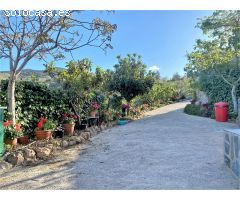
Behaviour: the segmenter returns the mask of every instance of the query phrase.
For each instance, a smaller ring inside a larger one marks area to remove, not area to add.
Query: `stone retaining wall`
[[[237,177],[239,180],[240,182],[240,129],[227,129],[226,131],[225,129],[224,146],[224,161],[227,167],[230,168],[235,177]]]
[[[84,143],[102,131],[117,124],[117,122],[115,121],[99,127],[90,127],[83,131],[75,131],[75,132],[74,136],[64,136],[66,137],[60,139],[42,140],[34,141],[34,142],[22,147],[18,147],[17,149],[7,152],[5,154],[0,162],[0,171],[2,170],[6,170],[16,166],[23,165],[23,166],[36,165],[44,160],[46,160],[53,156],[58,151],[60,151],[67,147],[75,145]]]

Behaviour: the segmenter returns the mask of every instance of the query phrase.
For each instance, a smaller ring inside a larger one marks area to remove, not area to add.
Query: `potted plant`
[[[3,123],[4,127],[4,132],[5,132],[4,136],[4,140],[5,144],[9,144],[10,145],[15,146],[17,145],[17,141],[18,137],[22,136],[23,135],[21,127],[22,126],[18,123],[17,123],[14,125],[10,120],[8,121]]]
[[[48,120],[42,117],[41,117],[37,125],[37,128],[35,129],[35,133],[37,140],[50,139],[52,136],[52,132],[56,127],[55,123],[51,120]]]
[[[97,110],[101,107],[100,106],[97,102],[93,101],[92,100],[90,107],[90,117],[96,117]]]
[[[73,135],[74,131],[75,124],[75,120],[79,117],[78,116],[70,114],[64,113],[63,116],[63,126],[64,132],[65,134],[70,136]]]
[[[130,108],[129,104],[122,104],[121,109],[122,107],[122,116],[125,117],[126,115],[126,110]]]
[[[29,143],[29,139],[28,135],[23,135],[23,136],[18,138],[18,143],[24,145],[28,144]]]
[[[64,129],[63,131],[62,127],[57,127],[55,130],[53,136],[54,134],[54,138],[63,138],[64,136]]]

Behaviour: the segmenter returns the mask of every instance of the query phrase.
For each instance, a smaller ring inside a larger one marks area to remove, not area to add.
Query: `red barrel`
[[[228,120],[228,104],[224,102],[218,102],[214,104],[215,110],[216,121],[221,122],[227,122]]]

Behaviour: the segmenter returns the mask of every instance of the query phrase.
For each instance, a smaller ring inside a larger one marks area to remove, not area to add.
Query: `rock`
[[[25,158],[23,164],[24,166],[35,165],[37,160],[36,157],[34,158]]]
[[[71,146],[76,145],[77,142],[75,140],[71,140],[70,142],[69,140],[69,145]]]
[[[89,139],[91,134],[88,132],[84,132],[81,136],[86,140],[88,140]]]
[[[20,152],[12,152],[14,153],[10,153],[6,158],[6,161],[12,164],[13,165],[21,165],[23,163],[24,159],[23,154]]]
[[[61,146],[61,141],[59,140],[54,140],[50,143],[53,144],[55,146]]]
[[[51,152],[51,149],[50,149],[46,147],[38,147],[34,150],[36,151],[37,158],[43,159],[49,156]]]
[[[94,133],[96,136],[95,132],[91,131],[93,132],[84,132],[83,134],[87,136],[85,137],[89,137],[89,138],[93,136],[94,136]],[[82,136],[82,135],[81,134],[81,136]]]
[[[47,141],[46,143],[46,141],[38,140],[35,142],[35,146],[42,147],[46,146]]]
[[[88,128],[90,127],[86,128],[83,132],[90,132],[90,128],[92,127]]]
[[[101,131],[105,130],[105,126],[103,125],[101,125],[100,128]]]
[[[83,135],[79,136],[79,139],[81,139],[81,143],[84,143],[85,141],[85,139],[81,136]]]
[[[70,141],[74,141],[76,143],[74,144],[70,144],[68,145],[73,145],[77,144],[82,143],[82,137],[80,136],[72,136],[70,139]]]
[[[0,170],[7,170],[12,168],[12,164],[9,163],[4,161],[0,161]]]
[[[52,144],[48,144],[44,147],[50,148],[48,149],[52,150],[54,145]]]
[[[35,159],[36,158],[36,154],[34,150],[26,148],[23,150],[23,154],[25,159],[28,158]]]
[[[84,138],[83,138],[80,136],[79,135],[76,139],[76,143],[80,144],[81,143],[83,142]]]
[[[61,147],[65,148],[68,147],[68,141],[64,140],[61,142]]]

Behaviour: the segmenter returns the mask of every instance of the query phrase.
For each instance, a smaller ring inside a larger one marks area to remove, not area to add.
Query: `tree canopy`
[[[135,97],[140,94],[142,94],[147,91],[152,87],[154,81],[151,77],[146,75],[146,66],[142,61],[140,56],[136,54],[128,54],[124,59],[120,56],[117,57],[119,63],[114,66],[115,69],[109,82],[109,89],[113,91],[117,91],[121,93],[121,94],[128,102]]]

